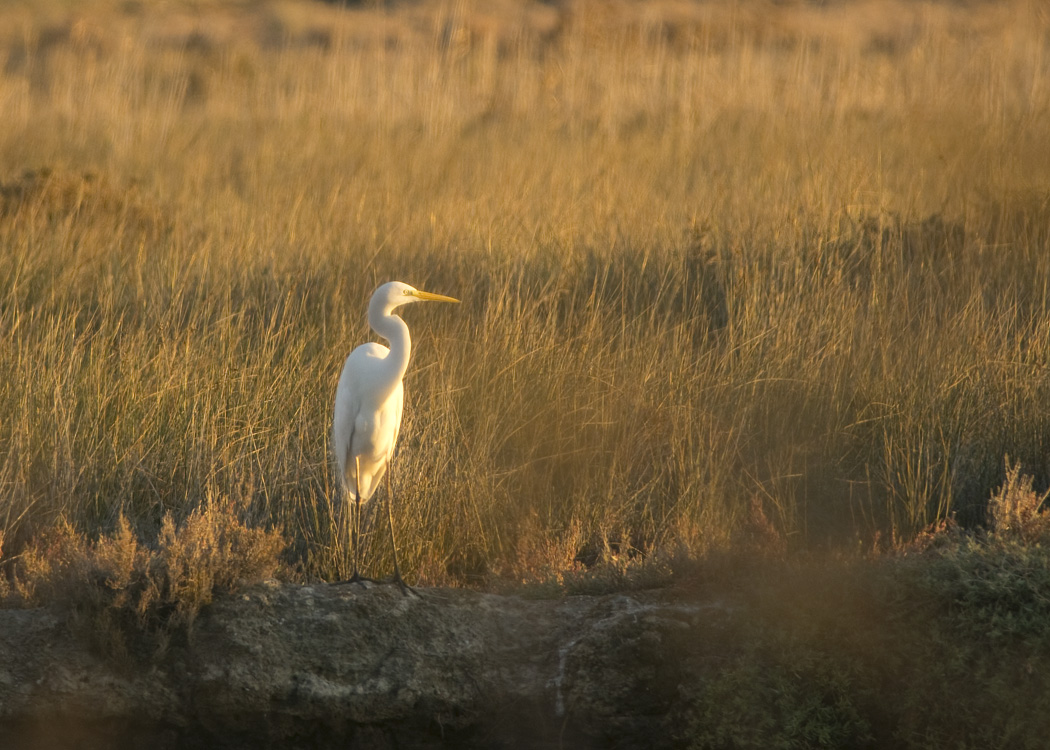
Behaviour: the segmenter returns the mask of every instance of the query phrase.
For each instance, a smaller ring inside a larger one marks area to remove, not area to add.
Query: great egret
[[[389,348],[373,342],[363,344],[354,349],[345,361],[336,392],[331,443],[344,492],[354,501],[354,515],[351,521],[354,571],[348,583],[370,580],[358,575],[358,541],[361,503],[370,499],[386,474],[388,522],[394,558],[394,580],[405,593],[408,589],[400,574],[392,525],[389,465],[399,432],[403,407],[403,379],[409,363],[411,346],[409,330],[404,321],[392,312],[401,305],[422,301],[440,301],[458,303],[454,298],[422,291],[402,282],[393,281],[381,285],[372,295],[368,309],[368,322],[374,331],[389,342]]]

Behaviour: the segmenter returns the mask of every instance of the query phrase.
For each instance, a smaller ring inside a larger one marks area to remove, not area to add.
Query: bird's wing
[[[356,467],[360,473],[356,480],[363,500],[369,499],[376,490],[389,467],[400,428],[400,422],[403,405],[403,385],[398,381],[392,394],[376,408],[372,409],[366,400],[362,405],[362,412],[357,418],[351,452],[358,460]]]
[[[361,407],[360,394],[355,386],[350,355],[345,364],[337,388],[334,409],[331,442],[332,450],[341,483],[352,498],[356,496],[354,481],[355,468],[351,451],[355,422]]]

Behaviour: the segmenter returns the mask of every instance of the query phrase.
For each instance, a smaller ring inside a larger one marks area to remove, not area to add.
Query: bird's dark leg
[[[387,496],[388,526],[392,545],[394,566],[394,574],[391,582],[396,583],[402,592],[406,596],[410,593],[415,593],[415,591],[405,583],[400,573],[397,554],[396,543],[394,537],[392,521],[392,502],[393,498],[391,489],[390,468],[388,464],[386,474]]]
[[[350,525],[351,542],[353,549],[353,573],[349,579],[337,582],[339,584],[347,584],[358,583],[362,585],[366,582],[377,583],[374,579],[361,576],[359,572],[359,546],[360,524],[360,485],[359,481],[360,471],[359,458],[355,456],[355,489],[354,508]],[[349,513],[349,503],[346,507]]]

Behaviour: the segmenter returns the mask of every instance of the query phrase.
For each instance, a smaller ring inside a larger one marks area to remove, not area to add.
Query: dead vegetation
[[[378,282],[396,277],[464,299],[454,317],[411,313],[417,343],[395,476],[395,521],[409,578],[433,585],[583,576],[588,563],[681,559],[736,545],[774,550],[896,548],[953,517],[966,528],[985,524],[1007,453],[1031,475],[1030,493],[990,519],[993,528],[1013,528],[1050,483],[1050,171],[1046,12],[1040,3],[562,3],[409,3],[370,8],[298,2],[122,4],[10,4],[1,9],[0,142],[0,524],[7,586],[50,580],[46,571],[19,579],[18,567],[61,556],[48,539],[62,539],[132,622],[167,602],[185,625],[219,579],[192,583],[174,559],[265,551],[242,575],[263,575],[279,533],[303,577],[334,578],[346,567],[326,446],[330,405],[342,357],[368,336],[363,305]],[[221,539],[234,522],[207,509],[207,497],[228,497],[265,531],[178,551],[177,540],[211,518]],[[120,548],[136,573],[106,573]],[[368,563],[389,568],[377,542]]]
[[[1045,504],[1050,492],[1036,493],[1033,489],[1034,479],[1031,475],[1021,474],[1022,468],[1020,464],[1011,465],[1007,458],[1006,467],[1006,479],[998,491],[993,494],[988,507],[988,527],[993,533],[1002,538],[1009,539],[1025,544],[1045,544],[1050,538],[1050,515],[1046,511]]]
[[[176,525],[170,514],[165,516],[155,542],[143,543],[124,514],[118,517],[115,530],[93,541],[64,520],[34,539],[11,570],[7,600],[20,606],[52,605],[69,613],[72,628],[103,653],[116,659],[161,657],[173,637],[183,642],[190,637],[197,614],[217,595],[233,591],[235,587],[267,579],[276,573],[285,543],[279,533],[245,525],[237,508],[218,500],[210,500]]]

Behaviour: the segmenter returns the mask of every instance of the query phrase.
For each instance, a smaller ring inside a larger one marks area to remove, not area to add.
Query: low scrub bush
[[[214,596],[269,577],[277,572],[285,542],[278,532],[246,525],[237,511],[228,504],[210,500],[176,525],[170,514],[165,516],[155,543],[145,544],[136,534],[127,518],[121,513],[114,530],[93,542],[64,520],[36,539],[12,568],[12,584],[7,596],[22,606],[52,605],[69,612],[72,626],[106,654],[117,657],[162,655],[174,636],[183,640],[191,636],[195,618]]]

